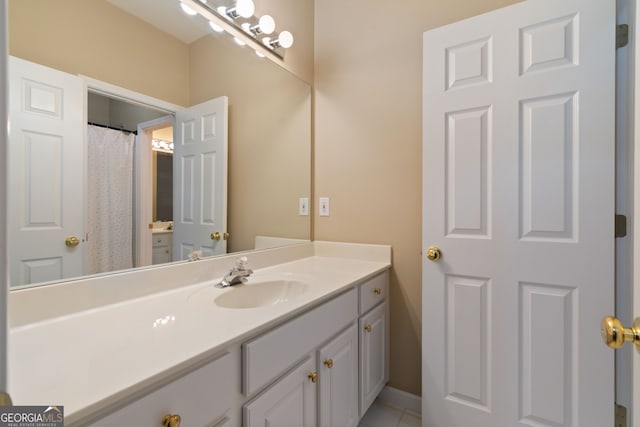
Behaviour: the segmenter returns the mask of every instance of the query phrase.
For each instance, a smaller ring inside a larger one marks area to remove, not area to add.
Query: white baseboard
[[[417,414],[421,414],[421,397],[386,385],[378,397],[382,403],[397,407],[407,409]]]

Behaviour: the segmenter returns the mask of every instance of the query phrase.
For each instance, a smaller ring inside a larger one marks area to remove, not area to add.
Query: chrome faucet
[[[219,288],[224,288],[238,284],[245,283],[247,279],[253,272],[248,266],[248,259],[243,256],[238,259],[234,268],[232,268],[228,274],[217,284],[215,286]]]

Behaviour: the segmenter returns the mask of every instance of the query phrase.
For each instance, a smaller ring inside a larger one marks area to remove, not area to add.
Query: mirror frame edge
[[[0,182],[0,217],[7,218],[8,171],[7,158],[9,115],[8,117],[8,74],[7,70],[8,66],[8,5],[4,1],[0,3],[0,45],[0,81],[2,86],[0,102],[0,169],[4,175]],[[7,349],[8,341],[8,307],[9,273],[7,229],[8,225],[6,221],[2,221],[0,225],[0,349],[0,392],[8,390],[8,353]]]

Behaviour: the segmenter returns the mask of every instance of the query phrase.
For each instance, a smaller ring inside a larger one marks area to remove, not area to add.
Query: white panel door
[[[356,427],[359,421],[358,404],[358,337],[357,324],[352,325],[317,351],[317,358],[319,377],[319,403],[318,418],[320,427]]]
[[[228,98],[223,96],[177,112],[174,130],[174,152],[173,156],[174,172],[174,215],[173,252],[174,259],[186,260],[189,253],[195,250],[202,251],[203,256],[217,255],[226,253],[227,174],[228,120]],[[212,239],[213,233],[219,233],[219,239]]]
[[[423,249],[435,245],[443,251],[441,261],[423,260],[423,425],[428,427],[601,426],[613,424],[614,356],[600,341],[599,321],[614,309],[614,128],[615,2],[574,0],[531,0],[424,33]]]
[[[9,57],[9,100],[10,120],[9,149],[9,223],[11,286],[56,280],[83,275],[84,270],[85,188],[85,146],[84,83],[79,77],[13,57]],[[64,243],[69,236],[76,236],[80,242],[78,246],[69,247]]]

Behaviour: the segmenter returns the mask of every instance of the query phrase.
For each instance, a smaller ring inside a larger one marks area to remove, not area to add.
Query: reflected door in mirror
[[[83,122],[84,86],[82,78],[10,56],[9,67],[9,100],[11,113],[9,143],[9,236],[11,244],[10,257],[11,286],[51,281],[84,275],[85,248],[84,239],[85,173],[84,126]]]

